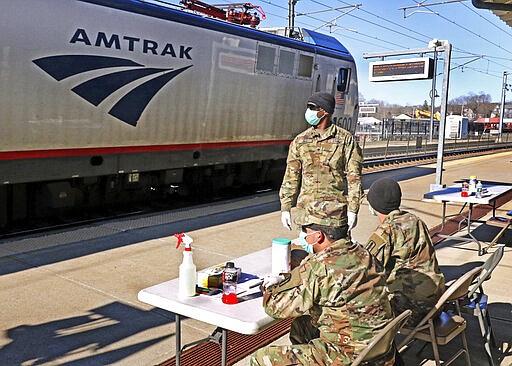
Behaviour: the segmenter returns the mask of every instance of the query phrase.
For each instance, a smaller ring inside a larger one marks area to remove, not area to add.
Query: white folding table
[[[480,204],[491,205],[493,209],[493,216],[495,216],[496,202],[498,199],[512,190],[512,185],[485,184],[483,185],[484,193],[481,198],[477,198],[474,194],[467,197],[462,197],[461,194],[462,183],[459,183],[440,190],[429,192],[424,194],[424,199],[437,201],[443,203],[442,216],[442,229],[444,226],[446,217],[446,205],[449,203],[463,203],[464,205],[460,210],[459,214],[466,205],[469,205],[468,213],[467,217],[459,223],[459,231],[462,222],[467,221],[467,232],[468,238],[450,235],[437,235],[440,237],[466,242],[475,242],[478,246],[478,251],[479,255],[485,254],[485,249],[482,249],[482,246],[479,240],[474,237],[471,232],[471,223],[476,221],[472,219],[472,213],[473,205]]]
[[[250,285],[258,281],[256,278],[261,278],[271,273],[271,246],[269,248],[232,260],[236,267],[240,267],[242,271],[242,278],[254,278],[239,284],[237,291],[240,303],[231,305],[222,303],[220,294],[211,296],[203,295],[197,295],[193,297],[183,298],[178,297],[178,278],[141,290],[138,294],[138,299],[143,302],[176,314],[176,365],[180,365],[181,352],[188,346],[206,341],[221,342],[222,358],[222,365],[226,366],[227,356],[227,329],[242,334],[256,334],[277,321],[265,313],[262,304],[262,297],[258,286],[249,290]],[[181,316],[192,318],[218,327],[211,336],[181,347]]]

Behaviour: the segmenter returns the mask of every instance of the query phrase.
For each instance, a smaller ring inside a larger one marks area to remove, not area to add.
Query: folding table
[[[463,203],[464,205],[460,212],[468,204],[469,208],[467,217],[459,223],[459,231],[462,222],[467,221],[467,232],[468,238],[450,235],[442,235],[438,234],[438,236],[464,242],[475,242],[478,246],[478,252],[480,256],[486,253],[487,248],[482,248],[480,241],[473,236],[471,232],[471,223],[476,221],[471,218],[473,205],[480,204],[491,205],[493,210],[493,217],[495,216],[496,210],[496,202],[498,199],[512,190],[512,185],[486,184],[483,185],[484,193],[481,198],[477,198],[474,194],[467,197],[462,197],[461,192],[462,184],[460,183],[440,190],[429,192],[424,194],[424,199],[437,201],[443,203],[442,216],[442,227],[444,227],[446,217],[446,205],[449,203]],[[501,235],[502,233],[497,234]]]
[[[271,273],[271,247],[229,261],[235,262],[235,267],[240,267],[244,278],[254,278],[239,285],[239,303],[231,305],[222,303],[220,294],[211,296],[199,295],[182,299],[178,295],[178,278],[141,290],[138,294],[138,299],[143,302],[176,314],[176,365],[180,365],[180,358],[182,351],[187,347],[205,341],[221,342],[222,358],[222,366],[226,366],[227,356],[227,329],[242,334],[255,334],[263,330],[277,321],[266,314],[263,308],[261,292],[258,287],[249,288],[252,283]],[[181,316],[192,318],[218,327],[211,336],[181,347]]]

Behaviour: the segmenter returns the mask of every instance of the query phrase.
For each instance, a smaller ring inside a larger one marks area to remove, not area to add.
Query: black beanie
[[[323,109],[328,113],[333,114],[335,106],[335,101],[334,97],[330,94],[325,92],[316,92],[318,93],[314,93],[308,100],[308,104],[309,102],[313,103]]]
[[[387,215],[392,211],[399,208],[401,201],[401,191],[400,187],[396,181],[390,178],[381,178],[373,183],[370,187],[367,195],[367,199],[372,208],[379,213]]]

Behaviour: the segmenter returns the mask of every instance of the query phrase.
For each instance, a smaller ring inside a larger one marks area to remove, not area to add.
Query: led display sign
[[[371,62],[369,66],[369,80],[377,82],[382,81],[417,80],[418,79],[432,79],[433,75],[433,58],[411,58],[407,59]]]

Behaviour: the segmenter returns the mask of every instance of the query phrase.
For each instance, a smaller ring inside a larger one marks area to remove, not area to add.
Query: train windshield
[[[328,48],[342,52],[350,55],[347,49],[335,38],[331,36],[316,32],[306,29],[302,29],[303,37],[304,41],[308,43],[323,47]]]

